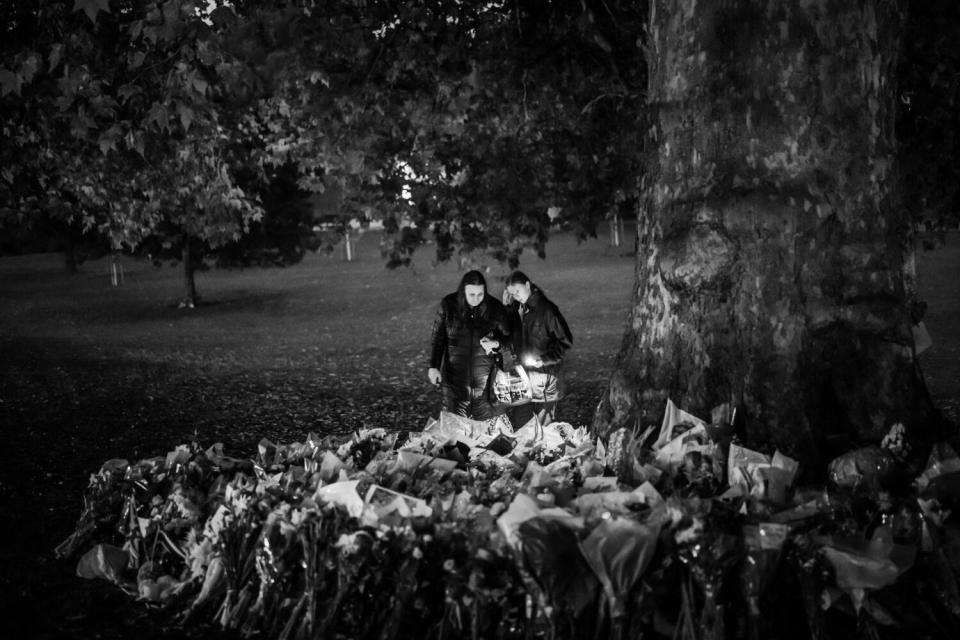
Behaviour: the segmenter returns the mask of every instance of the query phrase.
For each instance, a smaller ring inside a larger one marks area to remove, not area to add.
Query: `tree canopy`
[[[0,2],[5,28],[0,83],[4,169],[0,175],[0,231],[8,236],[27,227],[42,231],[54,224],[105,236],[115,248],[137,248],[156,257],[178,255],[193,242],[195,252],[221,248],[222,263],[294,261],[315,245],[308,196],[336,190],[341,220],[382,221],[390,239],[384,244],[388,266],[408,264],[415,248],[432,239],[438,260],[476,251],[515,267],[525,250],[543,257],[554,224],[586,237],[611,214],[636,215],[651,125],[646,99],[648,4],[615,0],[490,2],[366,0],[294,0],[193,2],[186,0],[75,0],[71,2]],[[957,163],[933,160],[958,157],[954,106],[958,79],[949,44],[957,32],[957,9],[949,2],[911,3],[900,72],[900,182],[909,219],[940,225],[957,222]],[[287,189],[286,205],[278,205],[278,189]]]
[[[19,162],[7,164],[6,185],[36,185],[17,200],[21,211],[28,207],[49,208],[51,202],[66,202],[65,213],[106,234],[116,246],[133,246],[166,222],[218,244],[237,238],[260,213],[259,207],[236,184],[229,168],[238,150],[230,129],[220,125],[237,103],[232,94],[240,67],[214,43],[214,30],[196,17],[191,3],[115,2],[75,3],[73,10],[65,4],[39,3],[11,28],[21,41],[19,49],[7,57],[3,86],[5,119],[4,136],[11,143],[5,147]],[[24,24],[34,18],[32,29]]]
[[[639,103],[645,75],[640,37],[645,10],[630,3],[493,2],[481,5],[450,0],[415,3],[344,0],[320,3],[302,1],[195,3],[182,0],[77,1],[70,3],[5,3],[6,45],[0,76],[6,155],[2,189],[6,215],[20,217],[59,205],[64,215],[107,234],[115,245],[135,246],[151,235],[188,234],[215,246],[237,240],[264,213],[258,195],[278,167],[296,167],[299,188],[307,192],[341,189],[343,217],[382,221],[396,233],[388,263],[403,264],[428,233],[436,239],[438,259],[478,248],[514,265],[525,248],[543,255],[551,218],[583,235],[592,234],[599,220],[634,201],[644,129]]]

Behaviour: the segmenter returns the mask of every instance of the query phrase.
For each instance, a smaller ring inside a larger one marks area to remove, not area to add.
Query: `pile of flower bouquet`
[[[668,403],[663,423],[642,433],[620,430],[603,442],[566,423],[529,423],[515,432],[504,418],[479,422],[444,413],[413,434],[364,429],[346,440],[308,435],[304,442],[280,445],[264,440],[252,458],[227,457],[220,444],[205,449],[195,443],[140,462],[109,460],[90,479],[76,531],[56,550],[61,557],[79,556],[78,575],[110,580],[139,600],[168,609],[182,625],[218,625],[239,635],[278,638],[510,638],[653,637],[690,638],[831,637],[840,633],[923,633],[929,637],[960,637],[960,529],[951,517],[954,498],[960,494],[960,459],[947,443],[937,444],[919,475],[903,481],[904,426],[895,424],[882,445],[853,451],[831,462],[829,486],[796,488],[798,465],[786,455],[751,450],[731,440],[723,424],[707,424]]]

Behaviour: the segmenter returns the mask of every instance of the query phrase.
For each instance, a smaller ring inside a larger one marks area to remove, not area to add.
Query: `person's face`
[[[524,283],[517,283],[509,285],[507,289],[511,296],[522,304],[523,304],[527,301],[531,294],[531,287],[529,282]]]
[[[482,302],[485,295],[485,287],[482,285],[475,285],[467,284],[464,288],[465,297],[467,302],[470,307],[477,307]]]

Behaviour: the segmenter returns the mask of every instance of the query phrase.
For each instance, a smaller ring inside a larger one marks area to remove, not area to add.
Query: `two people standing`
[[[562,389],[562,363],[565,352],[572,346],[572,335],[558,307],[522,272],[516,270],[507,280],[502,302],[489,295],[483,273],[471,271],[464,275],[456,292],[445,296],[439,305],[433,327],[428,377],[431,383],[442,387],[444,410],[480,420],[487,419],[504,412],[505,407],[498,406],[491,390],[496,370],[503,366],[502,348],[506,347],[525,368],[533,386],[534,402],[513,408],[509,412],[514,426],[520,426],[535,413],[542,425],[552,421]]]

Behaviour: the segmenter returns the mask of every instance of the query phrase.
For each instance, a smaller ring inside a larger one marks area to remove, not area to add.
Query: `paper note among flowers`
[[[748,495],[780,504],[786,503],[788,487],[792,486],[799,468],[798,462],[777,451],[772,457],[736,444],[731,444],[728,456],[727,477],[729,488],[720,498],[725,498]]]
[[[685,455],[690,452],[697,451],[707,455],[713,455],[715,447],[709,440],[706,431],[706,422],[679,408],[668,398],[658,438],[653,445],[656,462],[661,466],[670,470],[676,469],[682,462]],[[675,436],[674,431],[683,430]]]
[[[375,515],[381,519],[388,516],[395,515],[402,518],[419,517],[429,518],[432,514],[432,509],[424,500],[400,493],[378,485],[372,485],[367,492],[364,500],[365,506],[372,508]]]

